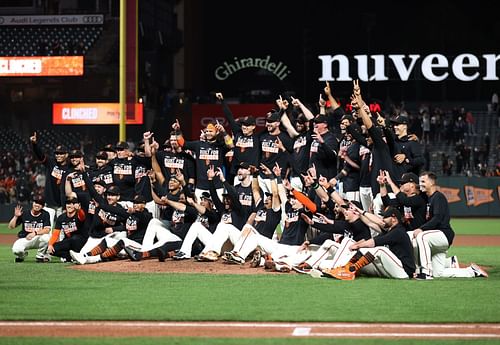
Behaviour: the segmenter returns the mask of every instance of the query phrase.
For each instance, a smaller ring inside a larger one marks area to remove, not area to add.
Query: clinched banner
[[[53,103],[53,124],[62,125],[69,125],[82,124],[86,125],[99,124],[107,125],[110,124],[119,124],[120,112],[120,107],[119,103]],[[136,103],[135,108],[135,114],[127,114],[126,124],[143,124],[143,103]]]
[[[459,195],[460,189],[456,188],[440,187],[440,192],[442,192],[445,196],[448,202],[448,203],[452,203],[461,201],[461,199]]]
[[[493,195],[493,189],[479,188],[472,186],[468,185],[464,186],[466,198],[466,202],[467,206],[478,206],[482,204],[489,203],[494,201]]]

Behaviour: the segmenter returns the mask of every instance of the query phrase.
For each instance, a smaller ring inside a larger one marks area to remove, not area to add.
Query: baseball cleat
[[[84,254],[70,250],[70,255],[74,262],[80,265],[84,265],[86,262],[86,257]]]
[[[250,265],[252,268],[256,268],[261,266],[261,259],[263,259],[261,251],[257,249],[254,253],[251,260]]]
[[[232,251],[228,252],[225,252],[225,259],[227,263],[238,264],[243,265],[245,262],[245,260],[241,257],[236,252]]]
[[[328,277],[329,277],[341,280],[354,280],[356,276],[356,272],[355,271],[351,271],[347,268],[345,266],[341,266],[331,269],[324,269],[322,272]]]
[[[189,256],[185,253],[181,251],[179,251],[172,257],[174,261],[175,260],[186,260],[192,258]]]
[[[471,263],[470,266],[471,269],[473,270],[475,277],[483,277],[487,278],[489,276],[487,272],[484,270],[478,265],[474,263]]]
[[[415,279],[418,280],[433,280],[433,277],[430,275],[423,273],[419,273],[415,275]]]

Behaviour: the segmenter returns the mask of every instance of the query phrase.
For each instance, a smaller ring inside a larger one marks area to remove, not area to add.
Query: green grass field
[[[403,281],[361,277],[353,281],[338,281],[330,279],[315,279],[297,274],[269,275],[235,275],[132,273],[108,273],[71,270],[71,265],[57,262],[38,264],[31,260],[15,265],[9,245],[0,245],[0,320],[158,320],[181,321],[189,320],[226,321],[343,321],[370,322],[477,322],[500,323],[500,247],[451,247],[450,254],[459,256],[461,263],[474,262],[488,267],[489,279],[436,279],[432,281]],[[458,234],[500,234],[500,220],[475,220],[455,219],[452,223]],[[113,339],[42,339],[36,338],[36,344],[92,344],[115,344]],[[168,342],[174,344],[231,344],[236,342],[220,339],[175,338]],[[0,338],[0,344],[35,344],[34,338]],[[157,338],[140,339],[120,339],[116,344],[156,344]],[[286,339],[288,344],[314,344],[325,343],[317,339]],[[344,343],[369,344],[382,344],[382,340],[352,340]],[[441,341],[435,344],[465,344],[465,342]],[[264,344],[277,344],[276,339],[258,342]],[[497,342],[473,341],[474,344],[492,344]],[[407,339],[402,344],[418,343]],[[4,226],[0,233],[8,233]],[[384,339],[383,344],[392,343]],[[251,341],[237,342],[245,344]]]

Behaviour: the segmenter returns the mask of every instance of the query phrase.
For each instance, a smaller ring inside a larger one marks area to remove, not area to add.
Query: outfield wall
[[[449,202],[451,215],[455,217],[483,216],[500,217],[500,177],[438,177],[438,184],[447,197]]]

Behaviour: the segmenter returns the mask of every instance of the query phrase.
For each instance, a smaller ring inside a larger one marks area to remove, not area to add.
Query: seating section
[[[65,26],[4,26],[0,31],[0,56],[66,56],[85,55],[94,44],[102,33],[103,29],[102,25],[69,25]]]

